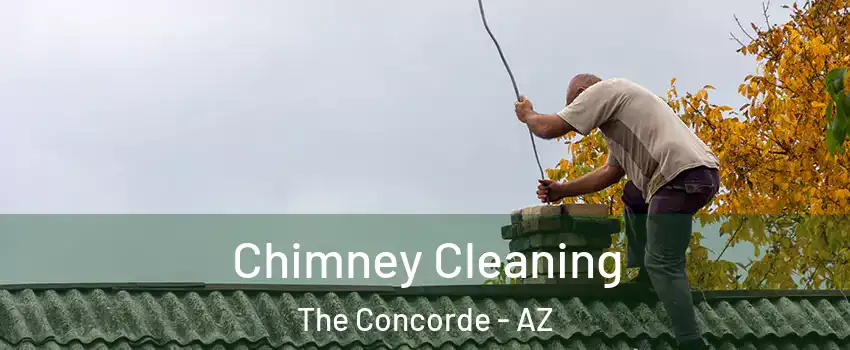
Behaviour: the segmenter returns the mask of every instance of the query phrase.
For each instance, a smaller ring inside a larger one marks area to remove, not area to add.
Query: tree
[[[700,289],[807,288],[841,288],[850,277],[850,220],[844,218],[850,211],[850,154],[835,151],[847,142],[837,129],[850,130],[845,116],[838,116],[838,108],[827,107],[844,95],[845,105],[850,106],[846,90],[848,75],[845,70],[835,73],[832,68],[850,66],[850,18],[847,0],[814,0],[801,5],[781,6],[790,11],[790,21],[774,25],[767,14],[768,4],[764,6],[764,24],[760,27],[752,23],[749,31],[737,21],[747,41],[736,39],[740,45],[739,53],[757,57],[757,74],[746,76],[737,91],[750,102],[736,109],[710,102],[709,91],[715,89],[710,85],[681,97],[677,94],[674,77],[667,95],[667,102],[681,117],[715,152],[721,160],[721,179],[723,187],[713,203],[697,215],[702,224],[720,224],[720,235],[726,238],[727,243],[716,259],[710,259],[698,233],[693,237],[689,257],[688,272],[693,286]],[[575,178],[603,165],[606,159],[607,147],[598,131],[576,142],[572,134],[562,139],[568,146],[572,161],[562,160],[546,173],[553,179]],[[566,202],[605,203],[612,213],[622,213],[621,194],[624,181],[602,192],[570,199]],[[726,249],[745,242],[753,244],[756,258],[745,264],[736,264],[723,259]],[[622,251],[626,243],[622,233],[614,239],[614,248]],[[827,89],[827,83],[836,79],[843,83]],[[844,126],[831,127],[837,120],[844,120]]]

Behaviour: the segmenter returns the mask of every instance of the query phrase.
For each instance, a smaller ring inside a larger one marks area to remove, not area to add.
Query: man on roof
[[[555,114],[541,114],[534,111],[531,101],[524,97],[515,104],[516,116],[537,136],[544,139],[554,139],[574,131],[586,137],[598,127],[610,150],[606,164],[581,177],[565,182],[557,182],[547,179],[539,181],[537,195],[542,202],[555,202],[561,199],[600,191],[619,182],[625,175],[628,179],[622,197],[625,209],[626,232],[628,241],[627,266],[641,268],[635,282],[651,286],[665,306],[681,349],[707,349],[697,325],[689,282],[686,275],[686,252],[691,238],[693,215],[711,201],[719,190],[719,159],[660,97],[638,84],[619,78],[603,80],[593,74],[579,74],[572,79],[566,92],[566,108]]]

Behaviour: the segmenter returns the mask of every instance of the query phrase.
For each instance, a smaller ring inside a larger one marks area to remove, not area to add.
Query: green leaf
[[[828,123],[826,141],[829,154],[843,153],[843,149],[842,145],[850,132],[850,103],[850,93],[845,92],[844,80],[850,75],[850,69],[846,68],[832,69],[826,76],[826,89],[832,100],[827,107],[825,116]],[[835,112],[833,117],[833,111]]]
[[[840,98],[844,89],[843,82],[844,79],[850,72],[847,68],[837,68],[839,69],[834,69],[829,72],[826,77],[826,87],[827,91],[836,102],[842,98]]]

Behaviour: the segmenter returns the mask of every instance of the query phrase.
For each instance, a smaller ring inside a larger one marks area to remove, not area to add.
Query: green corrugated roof
[[[398,288],[225,285],[186,285],[157,286],[109,285],[0,286],[0,347],[18,346],[36,348],[129,348],[162,347],[180,349],[189,347],[254,348],[261,346],[277,348],[415,348],[430,349],[457,348],[542,349],[672,349],[673,339],[667,318],[660,303],[649,293],[641,293],[627,286],[604,290],[572,289],[567,286],[473,286]],[[707,338],[718,349],[850,349],[850,303],[838,292],[772,291],[768,292],[712,292],[694,294],[700,324]],[[516,331],[516,322],[505,324],[494,323],[488,332],[443,331],[439,332],[360,332],[351,327],[345,332],[303,331],[302,315],[297,308],[320,307],[328,313],[352,314],[364,306],[378,313],[447,313],[472,308],[474,313],[486,313],[493,319],[500,317],[518,320],[523,307],[550,307],[554,310],[548,322],[553,332]]]
[[[469,343],[458,346],[447,346],[436,348],[425,346],[419,349],[432,350],[442,350],[457,349],[468,350],[483,349],[498,350],[502,349],[515,350],[585,350],[589,349],[600,350],[631,350],[635,349],[648,350],[676,350],[675,344],[665,341],[655,342],[643,341],[633,342],[626,340],[576,339],[564,340],[541,341],[535,340],[525,343],[517,341],[512,341],[506,344],[491,342],[481,345]],[[224,350],[241,350],[258,349],[265,350],[276,349],[293,350],[297,349],[320,350],[314,346],[301,347],[285,346],[275,348],[267,345],[259,345],[248,342],[241,342],[234,344],[219,343],[208,345],[199,344],[186,346],[170,345],[159,347],[152,344],[137,345],[126,341],[120,341],[109,343],[102,341],[82,345],[79,341],[69,345],[62,345],[52,342],[38,346],[27,343],[16,346],[6,343],[0,342],[0,349],[17,349],[34,350],[39,349],[110,350],[117,349],[126,350],[139,349],[148,350],[159,349],[182,350],[203,350],[207,349]],[[765,349],[788,350],[842,350],[850,348],[850,343],[839,341],[812,339],[794,341],[769,340],[734,342],[721,342],[716,349],[727,350],[758,350]],[[357,345],[344,347],[332,346],[321,348],[332,350],[353,350],[390,349],[386,347],[365,347]],[[408,347],[401,347],[398,349],[411,349]]]

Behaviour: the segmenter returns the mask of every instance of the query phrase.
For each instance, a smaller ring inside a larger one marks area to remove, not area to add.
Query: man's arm
[[[609,160],[605,165],[590,172],[572,181],[562,182],[556,182],[550,179],[544,179],[538,180],[539,182],[537,193],[538,199],[545,203],[550,203],[568,197],[573,197],[600,191],[616,183],[625,176],[625,171],[621,168],[616,160],[609,155]]]
[[[532,133],[538,137],[545,139],[553,139],[564,135],[576,129],[557,114],[541,114],[534,111],[532,102],[522,95],[520,101],[516,102],[515,107],[516,114],[519,120],[527,125]]]
[[[543,139],[552,139],[563,136],[570,132],[575,130],[572,126],[565,121],[559,116],[555,114],[540,114],[533,111],[525,115],[525,122],[533,134]]]
[[[558,196],[562,198],[569,197],[573,197],[596,192],[603,190],[616,183],[625,176],[624,170],[618,166],[613,164],[607,164],[602,167],[594,170],[572,181],[560,183],[556,192]]]

